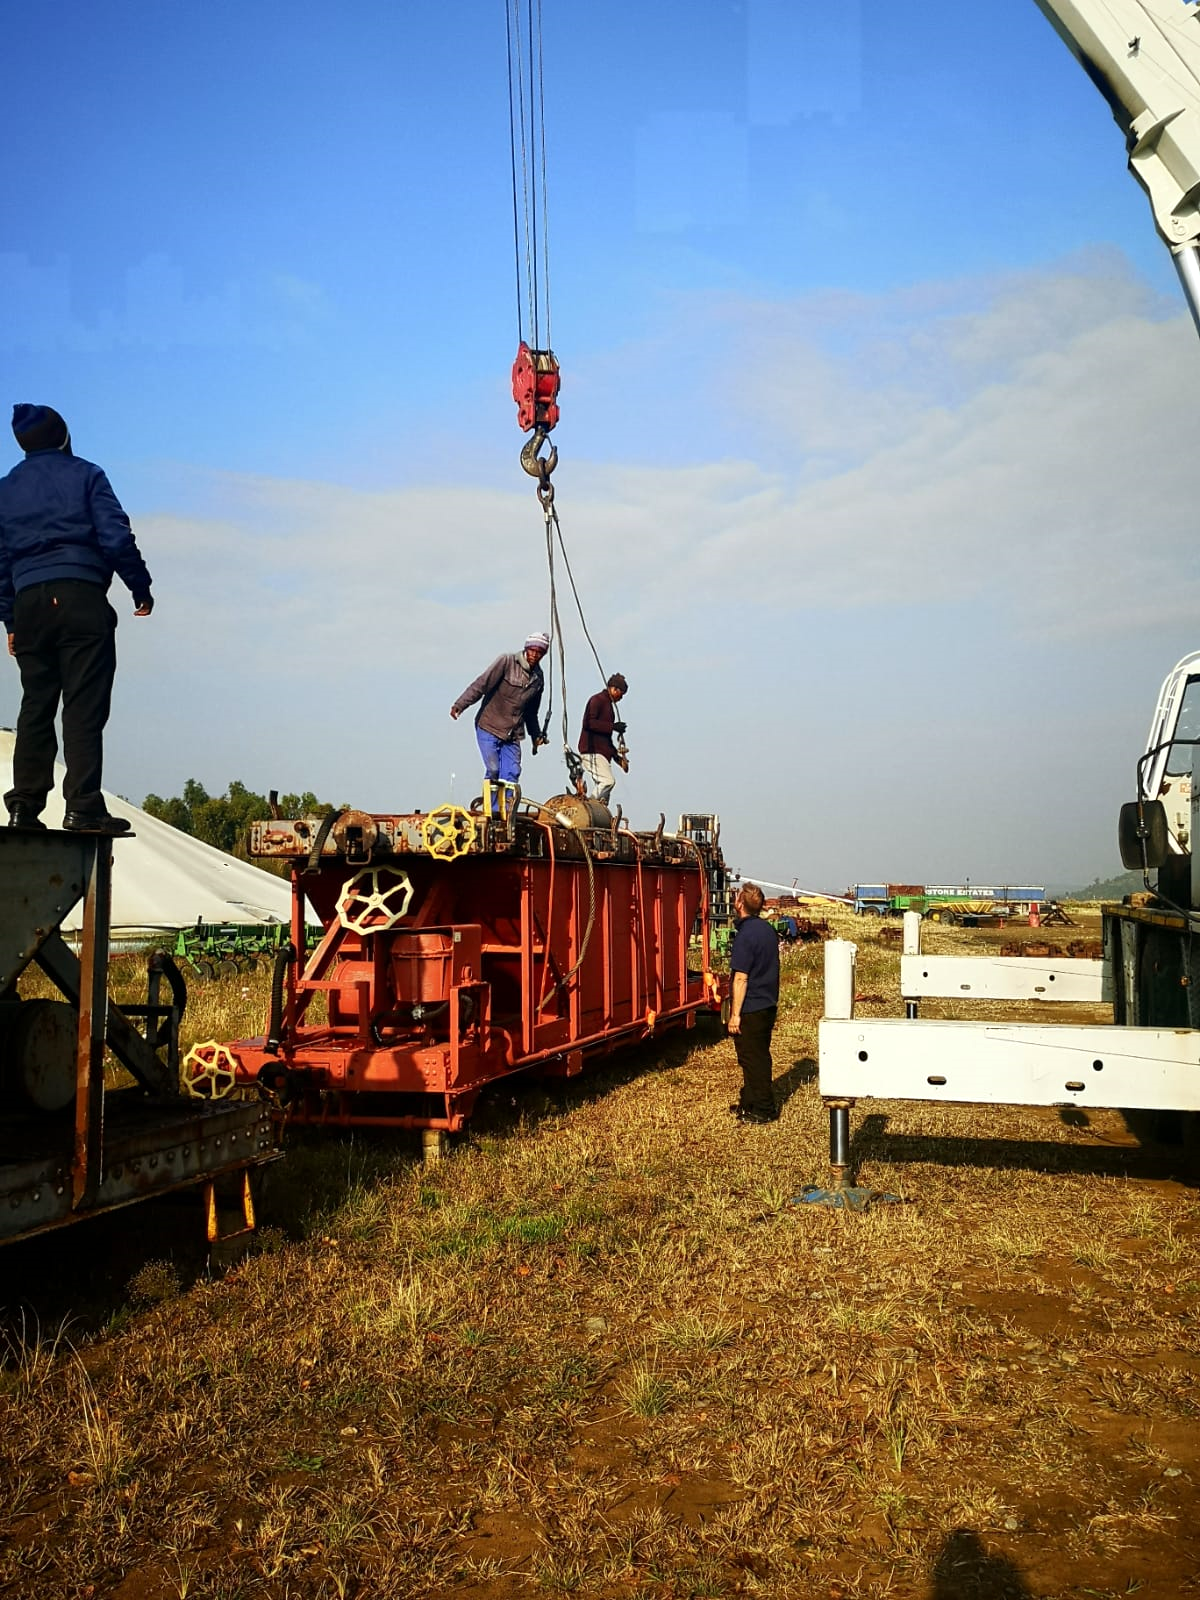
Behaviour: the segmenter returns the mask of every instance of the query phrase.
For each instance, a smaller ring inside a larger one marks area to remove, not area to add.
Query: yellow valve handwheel
[[[407,872],[381,868],[366,868],[354,875],[343,887],[338,903],[338,920],[343,927],[361,934],[384,931],[393,927],[407,915],[415,891]]]
[[[466,854],[474,843],[477,835],[475,819],[463,808],[449,804],[428,813],[422,824],[422,836],[429,853],[437,859],[446,860],[455,859]]]
[[[195,1098],[210,1100],[217,1100],[229,1094],[236,1085],[237,1059],[227,1047],[213,1040],[193,1046],[184,1059],[181,1069],[182,1084],[187,1094]]]

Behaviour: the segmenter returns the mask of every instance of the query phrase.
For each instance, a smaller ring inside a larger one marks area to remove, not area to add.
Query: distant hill
[[[1060,897],[1086,901],[1119,901],[1128,893],[1143,891],[1146,887],[1141,872],[1124,872],[1108,879],[1096,880],[1084,887],[1065,890]]]

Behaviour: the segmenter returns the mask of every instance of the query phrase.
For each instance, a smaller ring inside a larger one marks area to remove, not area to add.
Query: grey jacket
[[[460,696],[452,708],[458,713],[482,698],[482,704],[475,718],[475,726],[503,741],[519,740],[526,729],[534,740],[540,735],[537,715],[544,688],[544,680],[540,664],[529,667],[522,652],[499,656]]]

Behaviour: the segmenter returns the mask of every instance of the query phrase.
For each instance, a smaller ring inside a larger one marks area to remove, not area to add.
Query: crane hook
[[[547,456],[543,456],[539,453],[548,440],[548,430],[539,426],[533,432],[523,447],[520,455],[521,465],[528,474],[538,479],[537,495],[544,508],[549,509],[554,500],[554,490],[550,477],[558,463],[557,447],[551,443]]]
[[[522,466],[527,473],[545,482],[557,466],[558,454],[556,446],[551,444],[547,457],[540,456],[541,447],[547,442],[549,436],[548,429],[538,426],[523,446],[520,457]]]

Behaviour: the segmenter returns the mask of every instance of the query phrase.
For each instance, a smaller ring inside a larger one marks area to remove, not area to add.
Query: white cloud
[[[1111,264],[1097,275],[1072,269],[992,283],[936,286],[878,299],[828,294],[781,306],[728,299],[662,327],[655,364],[664,407],[723,408],[740,420],[738,457],[681,464],[564,459],[556,482],[567,545],[605,665],[628,674],[636,766],[623,791],[654,822],[658,811],[724,806],[727,840],[748,867],[786,881],[794,871],[834,886],[855,874],[1088,877],[1112,867],[1111,825],[1156,687],[1200,609],[1190,428],[1199,353],[1187,318],[1165,309]],[[475,767],[468,734],[444,717],[449,700],[492,656],[547,619],[543,526],[531,485],[411,485],[369,495],[345,486],[227,476],[208,481],[196,507],[137,520],[162,601],[151,628],[122,629],[126,666],[161,712],[200,678],[209,686],[194,716],[146,750],[172,773],[129,782],[163,790],[192,772],[218,786],[232,776],[403,809],[443,799],[447,773]],[[575,626],[569,627],[571,717],[595,673]],[[672,338],[692,339],[708,317],[704,359],[681,347],[688,392],[670,393]],[[1031,772],[1075,773],[1076,788],[1050,805]],[[230,732],[253,715],[254,741]],[[543,757],[539,785],[561,781]],[[572,607],[560,568],[560,608]]]

